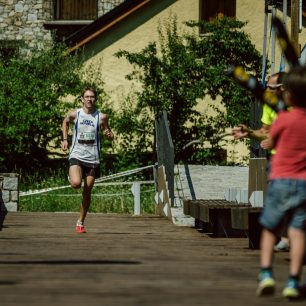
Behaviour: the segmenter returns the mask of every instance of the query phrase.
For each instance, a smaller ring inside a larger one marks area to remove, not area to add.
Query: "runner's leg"
[[[69,169],[69,177],[70,183],[73,188],[78,189],[81,187],[82,179],[82,168],[78,165],[71,165]]]
[[[90,205],[91,199],[91,193],[95,180],[94,176],[88,176],[84,179],[83,198],[81,207],[79,220],[82,222],[84,222],[88,210]]]

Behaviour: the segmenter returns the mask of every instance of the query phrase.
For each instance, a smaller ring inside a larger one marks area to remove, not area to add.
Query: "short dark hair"
[[[94,93],[95,97],[96,100],[97,98],[97,90],[95,88],[88,86],[89,87],[85,87],[82,92],[82,95],[80,96],[84,97],[85,92],[88,91],[92,91]]]
[[[297,106],[306,107],[306,67],[302,66],[298,66],[290,70],[284,77],[283,83],[284,85],[285,90],[287,90],[291,95],[293,104]]]

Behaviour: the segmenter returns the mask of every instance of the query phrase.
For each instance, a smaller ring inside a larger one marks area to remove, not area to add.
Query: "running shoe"
[[[84,222],[80,221],[81,220],[77,220],[76,227],[76,232],[79,233],[86,233],[86,230],[84,226]]]
[[[273,295],[275,291],[275,281],[272,275],[272,272],[270,271],[261,271],[258,277],[258,285],[256,293],[259,296],[264,296]]]
[[[84,225],[76,225],[76,232],[79,233],[86,233],[86,229],[85,229]]]
[[[279,252],[288,252],[290,248],[289,243],[285,241],[281,240],[274,246],[274,251]]]
[[[292,278],[288,278],[288,280],[284,288],[282,293],[283,297],[290,299],[297,299],[300,297],[300,293],[298,281],[297,280]]]

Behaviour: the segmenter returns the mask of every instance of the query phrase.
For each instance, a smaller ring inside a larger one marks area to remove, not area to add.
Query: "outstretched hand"
[[[238,125],[238,126],[233,128],[232,130],[232,134],[234,138],[235,139],[239,139],[243,138],[248,137],[248,129],[246,125],[242,124]]]

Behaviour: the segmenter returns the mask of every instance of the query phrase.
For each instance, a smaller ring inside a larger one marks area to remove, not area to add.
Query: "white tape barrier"
[[[114,174],[104,177],[96,179],[96,182],[101,182],[112,179],[125,176],[132,174],[134,174],[144,170],[149,169],[154,167],[154,165],[149,165],[151,166],[147,166],[131,170],[129,170],[122,172]]]
[[[151,166],[147,166],[131,170],[129,170],[122,172],[114,174],[100,178],[96,179],[96,181],[97,183],[121,177],[126,176],[137,173],[146,169],[149,169],[154,167],[154,165],[149,165]],[[20,197],[25,196],[44,193],[51,191],[68,188],[72,186],[69,185],[67,185],[63,186],[53,187],[36,190],[31,190],[24,192],[20,191],[19,195]]]
[[[113,194],[97,193],[91,194],[92,197],[107,197],[120,196],[131,195],[131,192],[127,192],[123,193],[111,193]],[[82,194],[80,193],[78,194],[52,194],[52,197],[82,197]],[[150,190],[142,191],[142,193],[150,193],[154,192],[154,189]],[[40,194],[40,196],[49,196],[46,194]]]
[[[19,194],[20,197],[25,196],[44,193],[51,191],[62,189],[64,189],[72,186],[68,185],[65,185],[67,186],[62,186],[56,187],[46,188],[38,190],[31,190],[24,192],[21,191]]]

